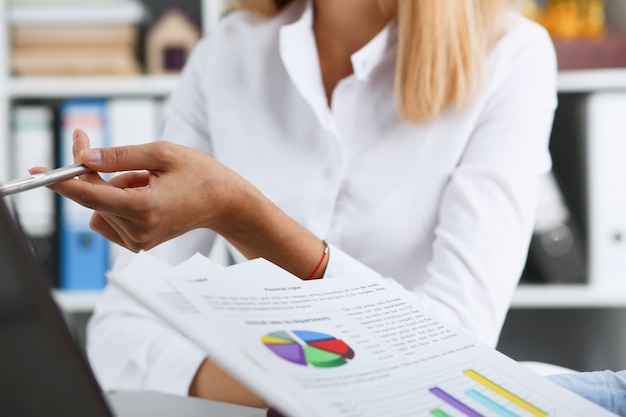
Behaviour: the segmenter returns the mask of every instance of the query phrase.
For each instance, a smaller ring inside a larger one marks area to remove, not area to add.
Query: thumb
[[[112,172],[142,170],[153,171],[158,171],[164,168],[162,158],[155,158],[154,151],[152,144],[146,144],[142,145],[133,145],[105,148],[83,149],[80,152],[81,159],[84,164],[95,171],[104,172]]]

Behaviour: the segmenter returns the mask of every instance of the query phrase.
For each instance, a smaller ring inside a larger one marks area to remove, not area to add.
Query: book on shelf
[[[280,412],[289,417],[382,415],[388,416],[423,415],[443,416],[522,415],[538,417],[557,416],[608,416],[612,414],[535,373],[501,353],[484,345],[441,319],[424,307],[419,295],[409,292],[394,281],[365,270],[355,276],[303,281],[263,259],[257,259],[229,267],[221,267],[199,254],[174,267],[143,252],[124,268],[108,273],[109,284],[119,287],[201,348],[219,365]]]
[[[124,24],[96,25],[57,25],[47,24],[45,25],[14,25],[11,29],[11,43],[14,48],[22,48],[35,47],[33,48],[71,46],[114,46],[135,48],[138,36],[139,29],[136,25]]]
[[[89,227],[92,211],[66,198],[60,198],[59,211],[59,288],[66,290],[95,290],[103,288],[105,284],[105,273],[109,266],[109,242]],[[108,139],[106,132],[106,99],[67,99],[60,103],[59,116],[59,146],[60,165],[68,165],[74,162],[72,151],[73,133],[77,127],[88,133],[92,147],[103,147],[108,145]]]
[[[141,73],[141,67],[136,57],[134,48],[111,46],[66,46],[62,47],[14,47],[11,56],[11,69],[14,74],[25,76],[67,76],[90,75],[137,75]]]
[[[141,67],[138,56],[138,45],[140,26],[145,18],[145,8],[141,2],[134,0],[120,0],[116,2],[86,2],[78,4],[61,2],[14,4],[9,8],[9,22],[11,26],[11,69],[14,74],[35,76],[104,75],[135,75],[141,73]]]
[[[626,167],[623,160],[626,156],[626,142],[623,135],[624,117],[624,109],[626,105],[626,93],[622,91],[598,91],[581,98],[587,116],[582,134],[587,138],[585,153],[587,200],[589,252],[589,273],[596,288],[623,293],[626,288],[624,273],[626,266],[626,252],[625,248],[626,234]]]

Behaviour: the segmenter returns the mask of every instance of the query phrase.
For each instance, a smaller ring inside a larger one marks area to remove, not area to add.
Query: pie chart
[[[293,330],[289,331],[279,331],[266,334],[261,339],[262,343],[276,355],[285,360],[300,365],[305,366],[309,365],[318,368],[330,368],[340,366],[345,364],[355,356],[354,351],[343,341],[327,334],[313,331],[301,330]]]

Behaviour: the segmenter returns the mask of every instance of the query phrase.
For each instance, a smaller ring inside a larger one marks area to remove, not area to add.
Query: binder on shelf
[[[158,139],[161,129],[162,121],[163,117],[161,100],[153,98],[146,97],[142,98],[112,98],[107,101],[107,123],[109,138],[109,146],[114,146],[135,145],[150,142]],[[111,254],[110,258],[113,260],[118,256],[121,251],[127,250],[117,245],[111,245]]]
[[[535,229],[532,236],[526,265],[523,275],[525,281],[557,284],[566,283],[585,283],[587,279],[585,254],[583,240],[578,226],[573,219],[567,206],[553,172],[549,172],[541,178],[538,200]]]
[[[626,108],[626,92],[598,92],[586,96],[587,128],[586,127],[587,159],[587,199],[590,271],[593,285],[611,291],[626,291],[626,140],[624,134],[624,116]]]
[[[150,142],[156,140],[160,131],[161,121],[161,117],[159,104],[157,100],[153,98],[110,98],[107,104],[107,123],[110,141],[109,146],[135,145]]]
[[[51,108],[45,105],[15,105],[12,110],[11,141],[10,149],[12,155],[11,178],[20,178],[28,175],[28,169],[35,166],[43,166],[52,167],[55,163],[53,112]],[[30,241],[35,257],[50,279],[50,286],[56,285],[57,279],[57,237],[55,195],[51,190],[42,187],[17,194],[13,196],[19,221]]]
[[[104,238],[90,229],[89,222],[93,211],[79,205],[68,199],[61,197],[59,206],[60,210],[60,243],[59,248],[60,252],[59,287],[65,290],[92,290],[101,289],[105,284],[105,273],[109,266],[109,244]],[[89,135],[92,147],[102,147],[107,145],[106,122],[106,100],[94,99],[69,99],[61,102],[59,109],[60,128],[59,141],[59,152],[61,165],[73,164],[72,147],[72,137],[74,129],[81,128]]]

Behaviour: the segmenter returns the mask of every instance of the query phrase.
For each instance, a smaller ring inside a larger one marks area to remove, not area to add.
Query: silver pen
[[[0,185],[0,197],[36,188],[38,187],[50,185],[60,181],[72,178],[92,171],[91,169],[82,164],[75,164],[73,165],[65,166],[49,171],[32,175],[28,177],[7,182],[7,183]]]

